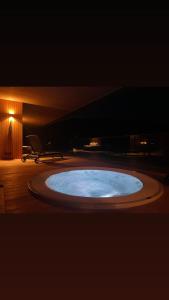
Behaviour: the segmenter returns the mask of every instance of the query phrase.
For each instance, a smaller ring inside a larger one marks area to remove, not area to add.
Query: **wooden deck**
[[[0,212],[1,214],[6,212],[4,211],[6,210],[5,207],[5,200],[4,193],[4,189],[3,185],[0,185]]]
[[[70,213],[61,208],[54,207],[43,202],[33,197],[28,190],[27,185],[28,180],[33,176],[38,174],[41,172],[57,168],[78,166],[83,165],[108,166],[124,168],[133,169],[144,172],[149,175],[157,178],[161,176],[162,178],[165,174],[165,170],[160,169],[160,168],[150,164],[141,162],[138,160],[129,159],[123,160],[101,157],[101,156],[84,157],[76,156],[66,156],[63,161],[59,159],[55,163],[43,164],[36,164],[32,161],[28,161],[25,163],[23,163],[19,160],[4,161],[0,161],[0,183],[4,186],[5,212],[8,213],[24,213],[28,214],[33,213],[56,213],[63,212]],[[169,213],[169,186],[164,186],[164,193],[162,197],[157,201],[151,204],[146,205],[141,207],[128,209],[123,212],[152,213]],[[1,208],[1,213],[3,210]]]

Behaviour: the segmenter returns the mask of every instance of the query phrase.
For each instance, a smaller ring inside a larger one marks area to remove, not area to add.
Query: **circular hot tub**
[[[43,173],[33,178],[28,184],[28,186],[33,195],[54,205],[60,205],[71,208],[88,209],[96,210],[101,209],[125,208],[143,205],[159,199],[163,192],[162,185],[154,179],[144,174],[134,171],[125,170],[110,168],[102,168],[94,167],[96,168],[87,167],[85,168],[79,168],[55,170]]]

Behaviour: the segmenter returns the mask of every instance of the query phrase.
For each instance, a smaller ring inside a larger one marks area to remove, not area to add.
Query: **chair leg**
[[[36,157],[34,160],[37,165],[40,161],[39,158],[40,157]]]
[[[27,155],[23,155],[21,159],[22,162],[26,162],[27,159],[29,159],[29,154]]]
[[[26,162],[27,157],[26,159],[26,157],[22,157],[21,160],[22,162]]]

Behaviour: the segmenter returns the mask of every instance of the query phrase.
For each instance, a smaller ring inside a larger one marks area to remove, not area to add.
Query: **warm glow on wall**
[[[15,113],[13,109],[10,109],[8,112],[10,116],[9,119],[10,124],[12,122],[14,122],[14,117],[13,116]]]
[[[22,155],[22,115],[23,107],[22,103],[11,101],[0,99],[0,159],[20,159]]]
[[[12,110],[8,110],[10,111],[8,112],[10,115],[14,115],[14,110],[10,109]]]

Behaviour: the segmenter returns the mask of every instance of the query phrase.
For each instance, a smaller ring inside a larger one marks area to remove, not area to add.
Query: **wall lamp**
[[[8,114],[9,112],[9,121],[11,124],[14,120],[14,111],[13,110],[9,110]]]

